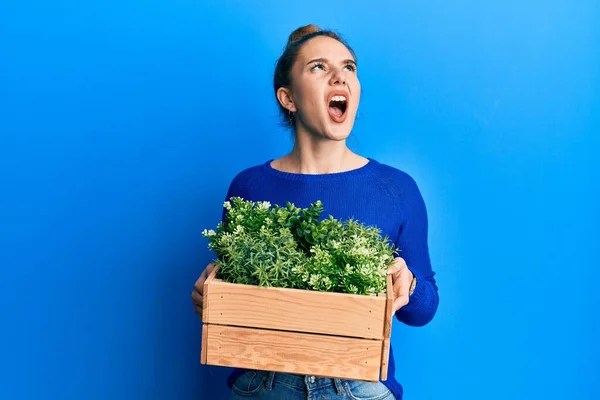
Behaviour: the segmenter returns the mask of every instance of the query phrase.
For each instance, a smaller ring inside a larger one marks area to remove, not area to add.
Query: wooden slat
[[[215,278],[209,285],[209,310],[205,322],[217,324],[336,335],[362,338],[383,339],[386,302],[386,297],[369,296],[291,289],[264,287],[228,283]]]
[[[201,364],[206,364],[207,362],[207,352],[208,332],[208,325],[204,324],[203,325],[202,329],[201,354]]]
[[[392,276],[388,274],[387,279],[386,306],[386,313],[384,327],[384,338],[382,347],[381,362],[381,380],[387,380],[390,345],[390,340],[394,313],[393,310],[394,295],[393,290]]]
[[[208,325],[207,364],[214,365],[300,374],[337,378],[375,381],[379,380],[382,344],[380,340],[348,338],[311,334],[275,331],[215,325]]]
[[[381,368],[381,372],[380,379],[383,381],[387,381],[388,371],[389,352],[390,348],[390,339],[387,338],[383,340],[382,349]]]
[[[202,313],[203,311],[202,320],[205,324],[208,322],[209,308],[209,298],[210,284],[216,277],[217,272],[220,267],[215,267],[211,272],[205,281],[203,287],[203,306]]]
[[[392,276],[388,274],[387,279],[387,287],[386,298],[384,324],[383,332],[384,338],[389,338],[391,334],[392,323],[393,317],[393,308],[394,296],[393,289]]]

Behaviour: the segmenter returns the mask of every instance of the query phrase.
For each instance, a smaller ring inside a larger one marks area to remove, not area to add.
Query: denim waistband
[[[343,394],[344,392],[341,379],[335,378],[320,377],[307,375],[302,375],[286,373],[261,371],[261,372],[265,374],[265,385],[267,389],[271,389],[274,383],[284,385],[302,391],[306,391],[309,389],[317,389],[329,386],[333,386],[338,394]]]

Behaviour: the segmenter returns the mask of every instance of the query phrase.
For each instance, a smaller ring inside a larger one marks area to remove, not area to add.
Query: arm
[[[436,313],[439,301],[438,290],[431,265],[428,246],[428,218],[425,203],[416,183],[412,178],[406,176],[399,199],[404,218],[395,245],[399,248],[401,256],[416,279],[416,285],[412,294],[409,298],[408,304],[398,310],[395,314],[398,320],[410,326],[423,326],[430,322]]]

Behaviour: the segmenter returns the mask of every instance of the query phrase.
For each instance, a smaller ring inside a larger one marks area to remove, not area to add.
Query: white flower
[[[222,245],[226,245],[232,243],[233,241],[233,235],[230,233],[228,232],[224,232],[219,241]]]
[[[352,253],[350,254],[361,256],[368,256],[370,253],[369,249],[367,247],[363,246],[358,246],[349,251]]]
[[[271,203],[267,201],[263,201],[265,202],[258,202],[257,204],[259,209],[267,210],[268,209],[271,207]]]
[[[309,280],[309,284],[314,287],[315,286],[316,286],[321,279],[321,278],[320,274],[311,274]]]
[[[229,201],[225,201],[223,204],[224,208],[228,209],[226,210],[231,210],[231,203]]]
[[[304,266],[298,265],[296,265],[291,268],[293,273],[298,275],[304,273],[305,269]]]

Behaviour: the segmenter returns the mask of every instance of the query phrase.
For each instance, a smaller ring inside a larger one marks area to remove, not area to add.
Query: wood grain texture
[[[201,364],[206,364],[207,362],[207,351],[208,331],[208,325],[204,324],[202,328],[201,349]]]
[[[386,299],[385,312],[383,334],[384,338],[389,338],[391,334],[392,323],[393,317],[393,308],[394,296],[393,289],[392,276],[388,274],[387,279],[387,286]]]
[[[209,307],[209,300],[210,284],[216,277],[219,267],[215,267],[209,275],[205,281],[203,287],[202,318],[203,323],[208,323]]]
[[[387,297],[370,296],[280,288],[262,287],[229,283],[214,278],[209,284],[207,316],[203,321],[212,324],[227,325],[336,335],[360,338],[384,339]]]
[[[386,305],[386,313],[384,327],[384,338],[382,346],[381,363],[381,380],[387,380],[389,362],[390,340],[394,315],[393,308],[394,298],[392,278],[389,274],[387,280]]]
[[[215,325],[208,325],[207,364],[223,366],[302,374],[336,378],[375,381],[379,380],[382,345],[382,340],[348,338],[311,334],[276,331]]]
[[[382,347],[381,368],[381,372],[380,379],[383,381],[387,381],[388,371],[389,354],[390,348],[390,340],[391,339],[387,338],[383,340]]]

